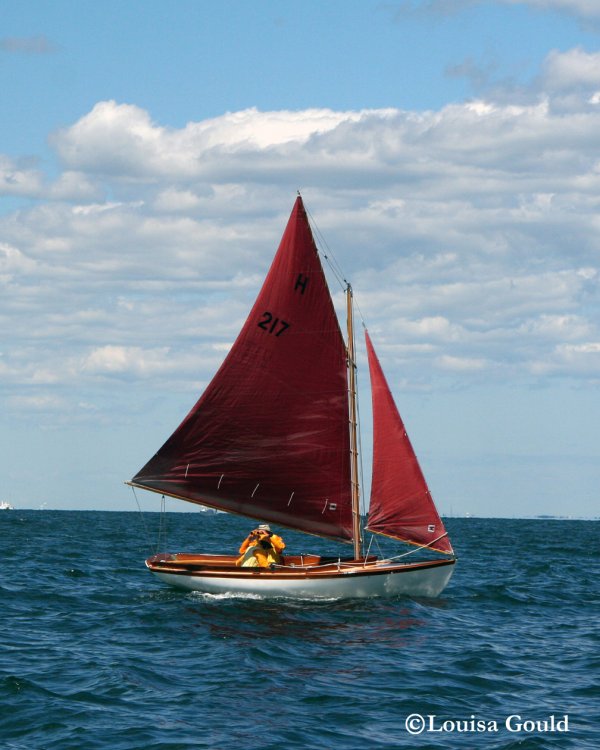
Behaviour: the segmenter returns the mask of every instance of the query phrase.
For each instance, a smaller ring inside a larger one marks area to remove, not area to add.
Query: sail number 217
[[[277,338],[291,325],[286,322],[274,316],[269,312],[264,312],[258,325],[261,328],[271,334],[274,334]]]

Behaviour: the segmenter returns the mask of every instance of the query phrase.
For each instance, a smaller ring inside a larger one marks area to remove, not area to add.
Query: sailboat
[[[285,555],[279,563],[267,568],[236,567],[237,554],[157,553],[145,561],[148,569],[164,582],[178,588],[214,594],[250,594],[268,597],[333,598],[409,595],[437,596],[449,581],[456,561],[449,537],[433,501],[366,328],[365,332],[373,406],[373,471],[368,522],[363,530],[360,504],[353,290],[346,285],[347,341],[342,334],[303,201],[298,195],[272,265],[246,322],[216,375],[181,424],[128,484],[174,498],[353,545],[352,556]],[[364,551],[364,532],[384,535],[436,554],[417,561],[404,555],[380,558]]]

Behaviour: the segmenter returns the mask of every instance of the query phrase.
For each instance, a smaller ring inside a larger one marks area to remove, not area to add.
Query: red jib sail
[[[195,406],[169,439],[132,480],[132,484],[197,503],[285,525],[314,534],[348,540],[352,534],[350,486],[347,375],[346,349],[301,198],[298,197],[271,267],[251,313],[225,361]]]
[[[373,469],[370,505],[367,530],[386,535],[413,544],[424,545],[445,553],[453,552],[447,533],[436,509],[418,462],[368,334],[366,340],[371,384],[373,411]]]

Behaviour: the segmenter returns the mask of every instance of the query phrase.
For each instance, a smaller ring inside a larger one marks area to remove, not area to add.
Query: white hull
[[[430,563],[402,564],[394,565],[377,563],[366,566],[342,566],[340,570],[320,570],[316,568],[275,570],[229,570],[222,573],[203,571],[157,569],[156,565],[146,563],[150,569],[161,581],[180,589],[218,595],[222,594],[317,599],[361,598],[368,597],[389,597],[401,595],[435,597],[441,593],[447,584],[454,570],[454,560],[447,560]]]

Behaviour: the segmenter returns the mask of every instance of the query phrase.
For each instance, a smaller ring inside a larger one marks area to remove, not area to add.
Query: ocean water
[[[0,749],[5,750],[162,750],[262,748],[356,750],[408,748],[500,748],[597,750],[600,746],[599,523],[582,521],[450,519],[446,522],[460,560],[447,590],[436,600],[406,598],[310,602],[186,594],[169,588],[147,573],[142,560],[156,550],[159,514],[15,510],[0,513],[2,561],[0,567]],[[172,551],[233,551],[252,524],[223,514],[169,513],[160,549]],[[326,551],[320,541],[283,531],[291,552]]]

